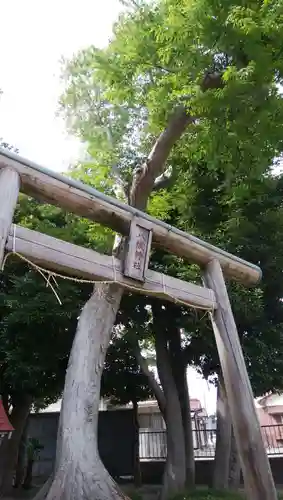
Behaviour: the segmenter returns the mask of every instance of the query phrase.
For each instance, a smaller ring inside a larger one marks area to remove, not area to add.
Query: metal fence
[[[166,458],[167,451],[166,438],[166,430],[158,430],[142,429],[139,434],[140,454],[140,460],[145,461],[157,460],[164,461]],[[193,439],[195,455],[196,458],[213,458],[215,454],[216,436],[216,429],[201,429],[199,430],[193,430]],[[266,449],[269,456],[283,455],[283,424],[281,425],[265,426],[261,427],[262,431],[262,434]]]

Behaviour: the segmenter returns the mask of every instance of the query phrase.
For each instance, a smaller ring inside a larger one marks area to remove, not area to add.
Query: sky
[[[3,0],[1,5],[0,56],[1,65],[0,78],[0,89],[4,92],[0,97],[0,137],[18,148],[21,155],[44,166],[62,172],[79,157],[82,148],[78,140],[66,134],[64,121],[56,116],[59,97],[62,91],[62,82],[60,78],[62,58],[71,58],[76,52],[93,44],[99,47],[105,46],[110,38],[112,25],[121,10],[120,0],[50,0],[45,2],[36,0]],[[194,370],[189,369],[190,396],[199,398],[209,413],[215,412],[215,388],[210,387]]]
[[[0,76],[0,88],[4,92],[0,99],[0,137],[17,147],[21,155],[48,167],[61,171],[76,159],[80,151],[80,143],[65,133],[63,120],[55,117],[58,100],[62,87],[60,79],[61,66],[60,61],[62,57],[69,58],[79,50],[92,44],[102,47],[106,45],[111,34],[111,28],[118,15],[121,5],[118,0],[50,0],[45,2],[36,0],[4,0],[1,5],[0,56],[1,65]]]

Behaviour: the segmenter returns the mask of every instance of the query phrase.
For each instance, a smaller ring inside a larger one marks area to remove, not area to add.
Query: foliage
[[[281,260],[283,239],[281,191],[282,187],[282,176],[274,177],[270,175],[242,181],[242,190],[230,188],[231,203],[229,209],[226,203],[226,213],[221,209],[227,196],[227,190],[219,187],[217,196],[213,195],[217,180],[202,176],[202,170],[196,165],[191,165],[189,186],[187,193],[188,210],[180,209],[185,225],[199,229],[198,234],[236,254],[260,265],[263,271],[263,282],[253,289],[247,289],[237,284],[229,285],[235,317],[248,365],[253,388],[258,395],[270,390],[282,390],[282,362],[280,354],[282,347],[282,326],[283,312],[281,299],[283,291],[279,271],[282,264]],[[207,375],[218,368],[218,358],[208,325],[203,324],[203,328],[194,328],[189,349],[194,363],[199,364],[201,359],[201,367]],[[200,214],[201,210],[215,214],[209,219]],[[205,341],[206,352],[202,349]]]
[[[141,494],[135,491],[131,492],[128,492],[127,495],[131,500],[143,500]]]
[[[27,456],[28,460],[35,461],[39,459],[40,455],[40,451],[43,450],[44,447],[37,438],[28,438],[27,444],[26,446]]]
[[[46,286],[43,276],[17,257],[9,256],[1,280],[0,304],[2,317],[0,323],[1,392],[10,395],[24,391],[32,395],[36,409],[49,404],[60,396],[63,386],[66,367],[79,312],[91,289],[90,285],[82,285],[57,278],[58,288],[55,282],[51,281],[63,304],[59,303],[50,286]],[[99,225],[63,212],[57,208],[40,204],[29,198],[22,196],[15,215],[15,221],[26,227],[46,233],[58,238],[108,253],[111,248],[114,234]],[[107,357],[103,378],[103,395],[110,397],[112,402],[124,404],[134,400],[147,399],[150,395],[147,382],[135,360],[129,343],[125,342],[117,332],[113,338]]]
[[[142,372],[136,360],[131,344],[127,338],[130,335],[125,332],[121,332],[116,328],[113,335],[107,352],[102,379],[101,395],[109,397],[111,404],[126,404],[130,402],[137,402],[151,398],[152,394],[148,386],[148,380]]]
[[[18,153],[18,149],[16,148],[12,145],[11,145],[5,141],[0,136],[0,148],[6,149],[15,153]],[[1,94],[1,89],[0,91],[0,96]]]
[[[101,50],[91,47],[81,52],[65,65],[66,90],[61,103],[72,130],[87,143],[89,154],[96,164],[88,173],[93,180],[102,165],[107,179],[112,175],[112,186],[117,172],[122,179],[123,186],[127,188],[133,168],[141,162],[157,134],[166,124],[175,107],[184,106],[195,119],[171,154],[172,184],[166,191],[153,193],[149,205],[151,212],[181,229],[185,230],[262,266],[264,279],[261,285],[248,290],[237,284],[230,285],[233,307],[254,390],[258,394],[271,390],[282,389],[282,293],[280,270],[282,266],[282,176],[274,177],[275,159],[282,153],[283,107],[280,84],[282,80],[282,23],[281,1],[244,3],[240,0],[213,2],[206,0],[160,0],[138,3],[136,8],[126,11],[115,25],[113,37],[106,49]],[[206,376],[219,370],[219,364],[210,325],[202,315],[182,309],[178,325],[186,330],[186,359],[200,368]],[[200,280],[195,267],[187,265],[183,260],[155,250],[150,261],[155,269],[193,281]],[[139,327],[145,319],[142,307],[136,305],[131,311],[140,313]]]
[[[60,396],[63,386],[68,357],[80,310],[90,291],[90,287],[63,280],[58,280],[58,286],[50,279],[63,303],[60,305],[56,297],[41,275],[17,257],[10,256],[1,277],[0,306],[1,313],[0,326],[1,393],[12,398],[18,394],[25,393],[29,394],[37,407],[48,405]],[[41,205],[25,197],[21,197],[15,216],[15,221],[27,227],[39,230],[55,236],[93,246],[95,239],[85,221],[73,218],[56,208]]]

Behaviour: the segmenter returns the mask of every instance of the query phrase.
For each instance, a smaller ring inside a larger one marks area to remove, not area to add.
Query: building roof
[[[0,398],[0,432],[12,432],[14,429],[10,422],[9,421],[8,416],[7,416],[3,406],[2,400]]]
[[[202,406],[200,400],[194,398],[190,398],[190,405],[191,411],[201,410],[202,408]]]
[[[283,394],[274,393],[270,393],[260,398],[257,398],[257,406],[260,407],[269,407],[267,408],[281,406],[283,405]]]

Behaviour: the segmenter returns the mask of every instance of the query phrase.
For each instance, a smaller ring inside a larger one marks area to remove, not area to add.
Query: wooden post
[[[243,354],[226,287],[221,267],[218,260],[212,260],[206,267],[204,279],[206,285],[214,291],[218,307],[211,315],[212,323],[216,341],[230,409],[234,432],[242,468],[246,492],[249,500],[276,500],[277,496],[269,462],[263,442],[261,431],[256,412],[252,390],[244,360]]]
[[[6,242],[8,237],[9,230],[12,223],[14,212],[18,197],[20,186],[20,179],[19,175],[15,170],[10,168],[7,168],[0,171],[0,268],[1,268],[3,260]]]

